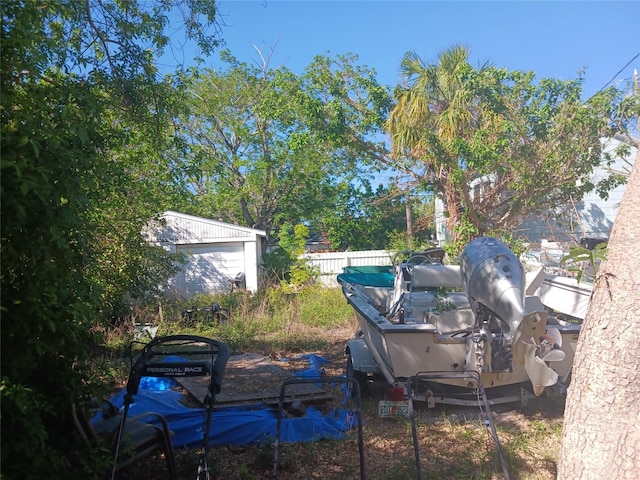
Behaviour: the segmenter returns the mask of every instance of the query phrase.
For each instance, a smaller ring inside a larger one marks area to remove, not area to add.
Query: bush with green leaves
[[[570,248],[570,253],[561,258],[560,264],[567,266],[568,271],[576,274],[576,278],[578,282],[582,281],[586,273],[586,280],[592,282],[597,276],[598,269],[601,262],[606,260],[608,250],[606,243],[598,243],[593,249],[589,249],[582,246],[575,246]]]
[[[0,384],[2,419],[2,478],[68,478],[82,472],[83,478],[97,478],[102,475],[85,459],[96,456],[82,451],[68,416],[73,401],[99,391],[102,380],[89,365],[101,348],[96,326],[121,303],[124,293],[141,294],[161,282],[173,269],[173,259],[160,248],[149,246],[141,232],[162,204],[163,193],[158,178],[166,145],[163,117],[171,107],[169,81],[157,79],[150,52],[167,45],[165,14],[172,4],[164,2],[153,6],[133,0],[110,2],[63,0],[54,2],[3,1],[0,49],[1,127],[2,272],[1,277],[2,378]],[[214,20],[214,3],[175,0],[203,14]],[[194,22],[190,30],[203,45],[212,43]]]
[[[278,232],[279,240],[278,246],[263,255],[263,265],[268,283],[272,285],[278,284],[286,291],[294,291],[304,285],[311,283],[318,274],[302,256],[305,250],[305,246],[309,233],[308,227],[302,224],[293,225],[285,221],[279,228]]]

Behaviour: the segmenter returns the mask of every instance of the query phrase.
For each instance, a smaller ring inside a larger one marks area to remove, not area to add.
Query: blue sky
[[[587,98],[613,79],[613,85],[632,77],[634,67],[640,71],[640,55],[623,69],[627,63],[640,53],[640,1],[446,1],[315,1],[311,0],[277,1],[221,0],[218,5],[221,16],[222,36],[232,54],[241,61],[249,62],[258,61],[259,57],[253,45],[262,49],[265,55],[271,54],[270,67],[284,65],[298,74],[319,54],[333,56],[337,54],[354,53],[359,57],[358,63],[375,69],[377,79],[383,84],[393,86],[399,81],[398,68],[405,51],[415,50],[423,60],[435,61],[439,52],[454,44],[461,44],[469,48],[471,65],[478,65],[487,61],[496,66],[514,70],[534,71],[537,78],[550,77],[566,80],[576,78],[579,69],[586,68],[584,93]],[[193,51],[165,55],[162,62],[169,68],[172,62],[187,63]],[[205,62],[205,66],[216,67],[220,65],[217,52]]]

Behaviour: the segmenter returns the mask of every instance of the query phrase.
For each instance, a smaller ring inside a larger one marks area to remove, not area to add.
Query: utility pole
[[[410,188],[406,187],[405,192],[405,210],[406,216],[407,236],[407,240],[410,248],[413,248],[413,227],[411,206],[409,189]]]

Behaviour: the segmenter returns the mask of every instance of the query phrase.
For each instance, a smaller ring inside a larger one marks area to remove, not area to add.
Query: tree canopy
[[[388,91],[376,82],[371,71],[356,65],[354,56],[339,56],[334,59],[318,56],[300,76],[283,67],[270,68],[266,59],[260,68],[239,62],[228,52],[223,52],[227,69],[194,71],[186,80],[188,110],[178,120],[178,133],[184,140],[185,150],[180,153],[184,170],[188,172],[185,181],[193,211],[201,215],[265,230],[271,235],[279,224],[306,222],[316,226],[324,211],[335,204],[335,200],[374,160],[369,152],[383,150],[373,135],[380,132],[390,101]]]
[[[395,185],[380,185],[374,190],[369,183],[360,187],[350,186],[323,216],[322,227],[333,249],[338,250],[348,249],[352,251],[389,248],[403,250],[422,247],[426,248],[435,232],[434,225],[433,197],[411,199],[399,193]],[[409,236],[407,230],[407,209],[415,222],[415,227]],[[411,202],[408,209],[407,202]]]
[[[578,201],[595,186],[590,181],[590,173],[603,159],[600,139],[624,131],[638,108],[637,100],[626,98],[615,88],[600,91],[585,102],[582,98],[582,75],[574,80],[536,79],[533,72],[510,71],[485,64],[475,69],[468,61],[469,52],[463,47],[455,46],[442,52],[435,63],[426,63],[413,52],[407,52],[400,66],[406,82],[395,89],[395,104],[387,121],[387,129],[392,136],[393,160],[398,169],[410,174],[416,181],[431,185],[444,201],[448,211],[448,229],[463,243],[472,236],[490,232],[497,234],[512,231],[527,218],[553,209],[571,199]]]

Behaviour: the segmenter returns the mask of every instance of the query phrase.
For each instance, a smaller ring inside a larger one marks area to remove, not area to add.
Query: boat
[[[461,255],[460,265],[445,265],[443,248],[433,248],[412,256],[394,266],[347,267],[337,278],[347,302],[353,307],[358,321],[358,331],[346,345],[347,374],[358,380],[363,391],[373,379],[383,379],[395,390],[402,388],[406,395],[408,379],[420,378],[422,386],[413,392],[415,400],[425,400],[430,408],[437,403],[460,405],[478,405],[478,390],[485,390],[490,403],[525,402],[531,395],[540,396],[545,390],[564,391],[570,375],[584,309],[575,307],[587,303],[591,288],[561,282],[556,278],[548,279],[543,270],[526,273],[522,263],[504,243],[492,237],[481,237],[468,243]],[[558,295],[564,295],[565,302],[558,301]],[[545,299],[552,300],[552,306],[544,304]]]

